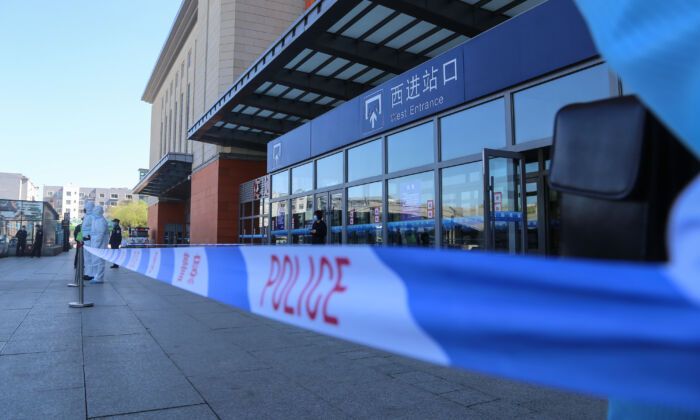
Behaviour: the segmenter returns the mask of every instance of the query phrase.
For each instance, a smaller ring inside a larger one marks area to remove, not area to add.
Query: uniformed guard
[[[119,249],[122,239],[121,229],[120,224],[120,220],[116,218],[112,220],[114,222],[114,226],[111,233],[110,240],[110,245],[111,249]],[[116,268],[120,267],[116,264],[114,264],[109,267],[112,268]]]

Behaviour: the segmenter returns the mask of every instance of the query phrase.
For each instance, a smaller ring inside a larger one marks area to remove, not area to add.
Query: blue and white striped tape
[[[85,247],[92,254],[163,282],[276,320],[392,352],[432,362],[602,396],[676,406],[700,411],[700,212],[700,178],[677,204],[669,230],[671,238],[681,246],[671,246],[672,265],[633,264],[427,249],[357,246],[257,246],[124,249],[114,250]]]

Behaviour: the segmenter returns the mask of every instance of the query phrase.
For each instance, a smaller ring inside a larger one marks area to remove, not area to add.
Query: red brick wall
[[[157,243],[159,244],[164,242],[164,228],[166,223],[172,223],[185,224],[185,202],[176,202],[172,203],[168,202],[160,202],[148,207],[148,213],[149,241],[152,243]]]
[[[315,1],[316,0],[305,0],[306,9],[308,9]]]
[[[192,184],[190,218],[190,243],[236,243],[238,232],[239,184],[266,174],[266,163],[241,160],[217,159],[204,168],[194,173],[191,178]]]

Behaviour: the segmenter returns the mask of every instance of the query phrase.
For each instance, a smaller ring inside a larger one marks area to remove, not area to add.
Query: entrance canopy
[[[132,190],[136,194],[155,196],[160,198],[179,199],[185,199],[189,197],[190,193],[190,182],[189,177],[192,167],[192,155],[181,153],[167,153],[144,177]]]
[[[299,19],[217,100],[215,104],[188,129],[188,139],[226,146],[234,146],[249,150],[264,151],[268,142],[374,87],[539,4],[547,0],[344,0],[317,0],[311,8]]]

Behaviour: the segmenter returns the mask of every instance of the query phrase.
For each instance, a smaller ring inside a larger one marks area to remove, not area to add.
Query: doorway
[[[483,164],[484,208],[486,241],[487,249],[515,254],[522,253],[527,248],[526,241],[526,232],[523,226],[523,221],[527,220],[525,210],[526,206],[525,195],[525,180],[522,175],[525,171],[525,156],[520,153],[488,149],[484,149],[482,157]]]
[[[316,194],[316,210],[322,210],[324,214],[324,219],[327,225],[327,234],[326,243],[333,245],[342,244],[342,237],[343,209],[344,207],[343,202],[344,198],[342,189],[333,191]]]

